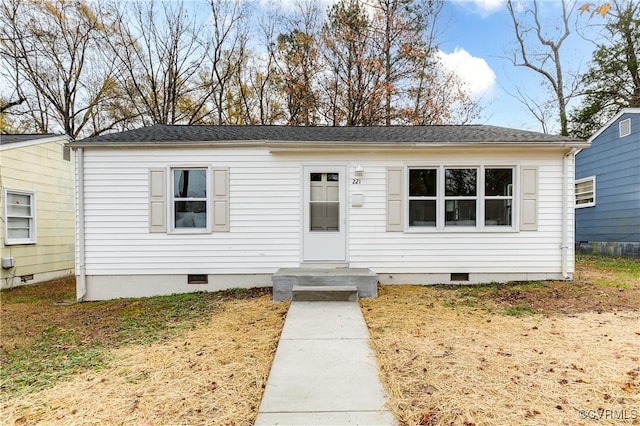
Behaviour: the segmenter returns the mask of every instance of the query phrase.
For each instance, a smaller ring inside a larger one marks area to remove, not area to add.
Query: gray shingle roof
[[[50,138],[58,136],[62,136],[64,135],[52,134],[0,134],[0,145],[6,145],[14,143],[30,141],[40,139]]]
[[[291,142],[303,145],[326,142],[369,143],[379,143],[383,144],[396,143],[470,144],[479,143],[533,143],[584,144],[584,141],[553,135],[486,125],[399,126],[379,127],[303,127],[281,126],[204,126],[182,125],[156,125],[117,133],[106,134],[77,141],[71,145],[96,146],[150,144],[188,144],[241,141],[268,142]]]

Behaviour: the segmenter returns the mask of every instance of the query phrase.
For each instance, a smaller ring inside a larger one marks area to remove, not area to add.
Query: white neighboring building
[[[483,125],[373,127],[187,126],[155,126],[81,140],[71,144],[77,154],[77,252],[78,300],[94,300],[271,285],[271,277],[279,268],[322,267],[370,268],[382,283],[471,283],[518,280],[571,279],[574,268],[574,192],[574,152],[589,143],[562,137]]]

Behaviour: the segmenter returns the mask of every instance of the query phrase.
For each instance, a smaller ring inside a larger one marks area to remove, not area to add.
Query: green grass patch
[[[59,302],[75,299],[75,285],[72,279],[25,287],[2,292],[2,328],[0,332],[0,393],[7,398],[36,391],[48,387],[65,378],[81,371],[101,369],[108,362],[107,351],[124,345],[144,345],[174,336],[183,331],[194,328],[208,319],[209,315],[222,309],[223,300],[236,299],[247,299],[265,294],[269,291],[236,289],[214,293],[194,293],[146,298],[68,304]]]
[[[510,316],[519,317],[532,315],[536,313],[535,309],[529,304],[525,302],[521,302],[513,306],[504,309],[503,314]]]
[[[120,310],[118,329],[118,340],[128,344],[147,344],[155,342],[159,339],[182,330],[193,328],[199,318],[218,309],[220,304],[216,297],[206,293],[191,293],[169,296],[162,296],[145,299],[138,299],[132,300],[130,305]]]
[[[0,390],[11,396],[33,392],[55,384],[60,379],[70,375],[79,370],[85,370],[91,368],[98,368],[104,365],[105,360],[103,352],[99,346],[94,344],[87,345],[80,341],[77,334],[72,330],[61,329],[56,326],[51,326],[42,331],[38,338],[29,345],[17,347],[13,350],[7,351],[0,374]]]
[[[512,290],[519,290],[517,291],[536,289],[543,289],[549,287],[549,283],[544,281],[530,281],[526,282],[521,282],[509,284],[508,287]]]
[[[640,259],[628,258],[620,258],[604,256],[586,255],[576,255],[576,264],[593,270],[597,270],[601,272],[606,272],[606,278],[600,278],[598,277],[592,280],[597,285],[603,287],[611,287],[626,290],[632,288],[631,282],[640,280]]]
[[[604,287],[609,287],[621,289],[629,289],[631,288],[631,284],[629,282],[617,279],[616,280],[604,279],[598,279],[594,281],[596,285]]]
[[[455,308],[457,305],[456,300],[452,299],[445,299],[441,301],[441,305],[446,308]]]
[[[606,270],[628,274],[635,278],[640,278],[640,259],[602,256],[578,254],[576,257],[576,263],[586,264],[599,270]]]

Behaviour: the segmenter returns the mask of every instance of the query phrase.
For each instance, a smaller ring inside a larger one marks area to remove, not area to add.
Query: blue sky
[[[512,57],[516,44],[512,22],[504,1],[498,0],[452,0],[445,3],[440,23],[443,29],[440,39],[440,47],[449,59],[456,57],[460,59],[458,69],[480,98],[484,108],[480,123],[539,131],[543,130],[541,125],[533,118],[524,105],[512,96],[519,89],[533,98],[541,101],[547,98],[542,83],[542,77],[533,71],[522,67],[515,67],[507,57]],[[589,23],[588,16],[574,12],[570,22],[570,29],[572,33],[563,45],[561,52],[563,60],[563,67],[567,73],[584,72],[591,57],[592,44],[581,37],[576,30],[576,23],[582,30]],[[553,33],[561,13],[561,3],[556,0],[541,0],[539,4],[543,25],[548,32]],[[558,125],[553,123],[549,130],[553,132],[558,132]],[[551,116],[556,117],[555,111],[550,111]],[[575,100],[570,106],[578,104]]]

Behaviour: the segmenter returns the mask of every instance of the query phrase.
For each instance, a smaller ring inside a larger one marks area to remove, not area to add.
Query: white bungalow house
[[[571,279],[574,268],[574,151],[589,145],[581,140],[485,125],[392,127],[171,126],[160,125],[100,136],[71,143],[77,154],[77,296],[80,301],[272,285],[272,275],[283,268],[365,268],[376,274],[379,283],[480,283],[493,281]]]

